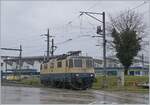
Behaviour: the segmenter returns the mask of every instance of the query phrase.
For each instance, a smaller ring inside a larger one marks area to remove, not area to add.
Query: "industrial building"
[[[22,57],[21,64],[21,72],[27,74],[39,74],[40,72],[40,67],[41,63],[45,60],[45,57],[43,56],[30,56],[26,57]],[[141,60],[141,57],[136,57],[134,60],[134,62],[129,69],[128,74],[129,75],[135,75],[137,76],[148,75],[149,71],[149,61],[147,60]],[[4,73],[8,72],[6,73],[16,72],[20,71],[19,68],[19,58],[11,58],[4,56],[2,56],[1,63],[1,72]],[[118,70],[123,70],[123,67],[119,61],[119,60],[116,59],[116,57],[107,57],[106,61],[107,73],[109,75],[117,75]],[[94,63],[95,73],[98,74],[103,74],[103,60],[99,59],[94,59]],[[59,55],[55,56],[56,57]]]

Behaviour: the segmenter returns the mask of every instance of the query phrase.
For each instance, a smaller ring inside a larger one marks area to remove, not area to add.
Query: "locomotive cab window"
[[[54,62],[50,63],[50,68],[54,68],[54,63],[52,63]]]
[[[87,59],[86,62],[86,67],[91,68],[89,67],[93,67],[93,63],[92,60]]]
[[[66,59],[66,67],[68,67],[68,61]]]
[[[47,69],[47,64],[44,64],[44,69]]]
[[[41,63],[40,68],[42,71],[42,65]]]
[[[62,62],[58,61],[60,62],[57,62],[57,66],[58,68],[62,67]]]
[[[74,62],[74,66],[77,67],[82,67],[82,60],[80,59],[75,59]]]
[[[69,59],[69,68],[73,67],[73,59]]]

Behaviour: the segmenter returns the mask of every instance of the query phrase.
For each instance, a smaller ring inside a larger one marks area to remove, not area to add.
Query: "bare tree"
[[[122,13],[121,13],[116,17],[114,17],[110,16],[110,27],[111,27],[110,29],[114,28],[119,32],[121,32],[127,29],[128,27],[128,29],[133,30],[137,32],[138,36],[143,34],[141,33],[144,33],[144,29],[146,28],[146,25],[143,21],[143,14],[135,12],[136,11],[126,11]]]

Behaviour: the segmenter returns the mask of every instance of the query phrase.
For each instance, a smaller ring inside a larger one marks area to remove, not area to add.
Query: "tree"
[[[137,55],[141,48],[141,44],[142,38],[143,37],[141,33],[144,32],[145,24],[143,22],[142,16],[137,13],[136,13],[133,11],[126,11],[125,14],[122,14],[122,13],[116,18],[111,17],[111,24],[110,28],[112,39],[113,37],[112,45],[115,49],[116,53],[116,56],[124,67],[125,71],[125,75],[127,75],[128,70],[131,65],[132,65],[134,57],[137,56]]]

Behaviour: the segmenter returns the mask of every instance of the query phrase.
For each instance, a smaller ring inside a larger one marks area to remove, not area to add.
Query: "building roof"
[[[68,56],[80,56],[78,55],[82,52],[80,51],[71,51],[66,54],[57,55],[53,56],[50,56],[49,59],[57,59],[55,58],[59,59],[63,59],[67,57]],[[21,60],[23,61],[27,61],[28,63],[28,60],[30,64],[32,62],[30,61],[35,61],[36,60],[41,62],[46,60],[46,56],[28,56],[26,57],[22,57]],[[2,56],[2,57],[4,60],[5,61],[14,61],[15,62],[19,61],[19,57],[6,56]]]

